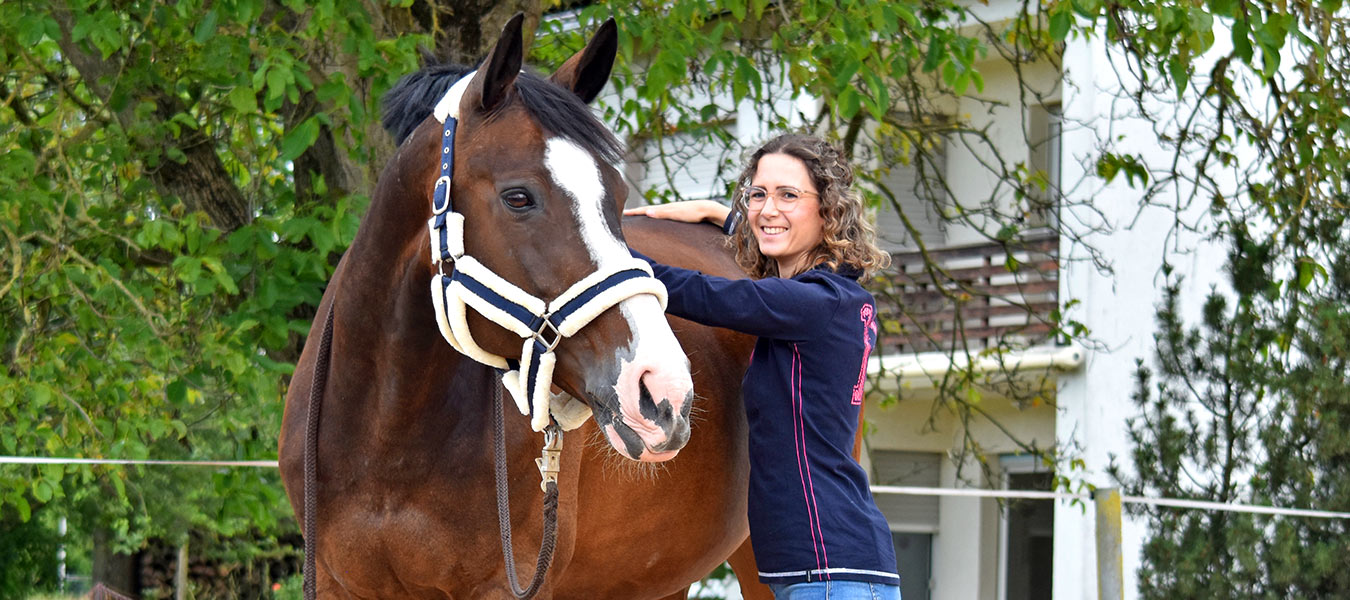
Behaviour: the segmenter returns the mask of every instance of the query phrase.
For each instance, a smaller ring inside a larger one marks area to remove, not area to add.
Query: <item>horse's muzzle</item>
[[[645,377],[639,386],[639,396],[636,402],[625,403],[616,396],[613,403],[599,403],[593,406],[593,412],[598,424],[613,448],[626,458],[644,462],[659,462],[671,459],[689,442],[691,430],[690,414],[693,402],[692,390],[687,390],[674,402],[664,395],[654,395]]]

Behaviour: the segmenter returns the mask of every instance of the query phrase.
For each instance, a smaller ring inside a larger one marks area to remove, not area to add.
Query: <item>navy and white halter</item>
[[[462,76],[445,94],[432,114],[444,124],[440,174],[432,190],[433,217],[429,221],[432,260],[440,272],[432,278],[431,289],[438,326],[445,339],[459,352],[483,364],[505,371],[502,380],[522,414],[531,415],[531,429],[542,432],[550,423],[550,391],[556,359],[554,349],[563,338],[570,337],[604,311],[626,299],[642,293],[654,295],[664,309],[667,299],[666,288],[652,274],[649,264],[638,259],[616,262],[585,277],[549,303],[498,276],[463,250],[464,215],[452,211],[450,190],[454,161],[454,144],[460,101],[475,72]],[[466,319],[468,307],[524,339],[520,361],[493,354],[481,348],[471,336]],[[576,426],[577,400],[566,411],[572,418],[558,418],[560,424]],[[453,273],[444,274],[445,263],[453,263]],[[554,407],[555,414],[563,407]]]

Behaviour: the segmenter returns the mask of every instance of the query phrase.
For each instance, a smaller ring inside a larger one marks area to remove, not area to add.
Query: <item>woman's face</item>
[[[818,192],[803,161],[787,154],[773,153],[761,157],[746,197],[748,221],[752,228],[762,254],[777,261],[780,277],[790,277],[811,266],[804,263],[822,241],[824,222],[820,214],[820,201]]]

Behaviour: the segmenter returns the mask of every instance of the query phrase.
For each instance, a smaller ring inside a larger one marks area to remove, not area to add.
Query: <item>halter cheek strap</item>
[[[573,429],[589,417],[589,410],[575,398],[566,404],[550,393],[556,359],[555,348],[563,338],[570,337],[610,307],[639,294],[652,294],[665,308],[667,298],[665,286],[655,279],[647,262],[636,259],[618,261],[601,268],[578,281],[550,303],[538,298],[499,276],[464,251],[464,215],[452,211],[450,189],[454,163],[454,142],[460,100],[474,74],[470,72],[454,83],[432,113],[444,123],[441,152],[441,170],[432,192],[432,216],[429,222],[432,260],[439,272],[432,278],[431,290],[438,326],[445,339],[459,352],[483,364],[506,371],[502,380],[522,414],[531,415],[531,428],[543,432],[552,416],[565,429]],[[469,308],[524,339],[520,361],[496,355],[480,347],[472,337],[466,320]],[[453,273],[445,275],[445,264],[453,263]]]

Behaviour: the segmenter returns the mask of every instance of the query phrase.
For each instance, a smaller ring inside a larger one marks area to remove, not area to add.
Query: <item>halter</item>
[[[432,278],[431,290],[438,326],[445,339],[459,352],[483,364],[505,371],[502,380],[522,414],[531,416],[531,429],[542,432],[549,424],[551,400],[555,405],[553,415],[567,430],[581,424],[590,411],[579,409],[577,399],[565,407],[550,395],[556,358],[555,349],[562,339],[570,337],[610,307],[639,294],[652,294],[665,308],[667,298],[665,286],[653,276],[649,264],[637,259],[620,261],[597,270],[578,281],[549,303],[536,297],[499,276],[464,251],[464,216],[452,211],[450,190],[454,161],[454,141],[460,101],[475,72],[464,75],[447,91],[432,113],[443,125],[441,173],[432,190],[433,215],[429,221],[432,260],[439,272]],[[524,339],[520,361],[493,354],[480,347],[473,338],[466,323],[468,307]],[[453,263],[453,272],[447,276],[444,271],[445,263]]]

